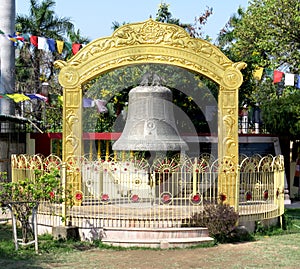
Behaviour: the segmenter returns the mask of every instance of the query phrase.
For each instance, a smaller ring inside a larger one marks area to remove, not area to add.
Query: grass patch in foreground
[[[88,242],[76,241],[62,241],[53,239],[52,235],[47,234],[39,237],[39,254],[37,255],[34,250],[34,245],[25,247],[21,246],[17,252],[13,242],[12,228],[11,225],[5,224],[0,224],[0,268],[39,268],[32,265],[46,261],[51,262],[63,262],[67,254],[86,251],[91,249],[119,251],[126,250],[135,250],[142,249],[149,250],[149,248],[143,248],[133,247],[131,248],[115,247],[103,244],[101,241]],[[272,236],[286,234],[291,234],[300,233],[300,209],[286,209],[283,219],[283,230],[279,227],[269,227],[256,232],[255,235],[256,240],[260,240],[261,236]],[[201,244],[197,246],[191,247],[189,249],[214,247],[215,241],[207,244]],[[15,265],[19,262],[23,263],[22,267],[18,267]],[[7,267],[6,264],[14,264],[14,267]],[[27,267],[23,264],[30,264],[31,267]],[[156,251],[161,249],[150,249]]]

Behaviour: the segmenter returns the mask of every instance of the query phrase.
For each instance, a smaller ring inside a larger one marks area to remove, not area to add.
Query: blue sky
[[[163,2],[170,4],[169,10],[172,14],[174,18],[178,18],[183,23],[193,23],[195,17],[201,15],[207,7],[213,7],[213,14],[209,19],[207,24],[204,29],[204,33],[215,39],[220,30],[226,23],[231,15],[235,13],[240,5],[245,8],[248,6],[248,0],[167,0],[163,1],[159,0],[115,0],[111,1],[93,0],[85,0],[81,1],[77,0],[56,0],[56,4],[55,11],[58,16],[63,17],[69,17],[74,24],[76,29],[80,29],[81,34],[88,37],[92,40],[101,37],[110,36],[112,33],[112,23],[115,21],[120,23],[127,22],[132,23],[146,20],[151,16],[155,18],[160,3]],[[19,14],[28,15],[30,0],[16,0],[16,12]]]

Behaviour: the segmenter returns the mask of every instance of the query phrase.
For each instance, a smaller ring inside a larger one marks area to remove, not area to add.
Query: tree
[[[60,86],[57,81],[57,71],[52,63],[56,60],[70,58],[72,55],[71,51],[66,48],[62,54],[56,53],[50,53],[31,45],[28,39],[20,50],[19,56],[16,63],[17,71],[17,79],[18,91],[22,93],[41,93],[49,97],[57,96],[62,94]],[[59,17],[54,13],[55,0],[44,0],[40,3],[36,0],[30,0],[30,6],[29,15],[17,15],[16,26],[17,30],[25,36],[29,34],[34,36],[51,38],[55,40],[63,40],[67,45],[69,40],[74,43],[84,44],[89,42],[88,38],[81,36],[80,30],[75,31],[74,27],[69,18],[65,17]],[[37,100],[32,100],[30,104],[26,107],[24,116],[31,117],[32,120],[40,124],[39,127],[45,130],[52,131],[61,131],[61,126],[61,118],[57,118],[61,113],[62,108],[59,102],[56,100],[49,105]],[[32,117],[32,111],[35,111],[33,119]],[[47,89],[43,85],[48,85]],[[45,110],[45,105],[48,108]]]
[[[207,8],[201,16],[195,17],[194,23],[181,23],[179,19],[175,18],[172,17],[172,13],[169,10],[170,5],[165,3],[160,3],[158,11],[156,15],[156,21],[173,24],[180,26],[186,30],[191,36],[192,37],[203,37],[203,33],[202,30],[203,26],[207,23],[208,19],[213,13],[213,9],[208,7]],[[208,35],[205,39],[209,39]]]
[[[300,2],[296,0],[252,0],[247,10],[238,13],[238,20],[231,18],[230,22],[232,27],[230,32],[221,33],[219,39],[219,43],[224,51],[230,54],[231,58],[236,61],[242,61],[246,62],[248,66],[245,71],[244,82],[241,88],[242,101],[246,101],[251,104],[259,103],[261,107],[263,120],[269,131],[274,134],[289,136],[292,140],[300,137],[299,126],[300,122],[299,113],[299,91],[292,87],[281,88],[283,84],[274,84],[271,77],[265,75],[262,80],[255,80],[253,76],[253,71],[259,67],[272,70],[286,66],[288,71],[294,73],[299,72],[300,64],[300,37],[298,33],[298,29],[300,25]],[[231,38],[224,42],[230,33]],[[289,114],[289,119],[285,118]],[[295,104],[291,107],[291,103]]]

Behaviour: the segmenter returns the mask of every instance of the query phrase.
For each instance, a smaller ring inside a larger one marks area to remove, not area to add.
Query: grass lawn
[[[208,247],[204,247],[181,249],[158,250],[156,249],[133,249],[111,248],[104,246],[99,242],[90,243],[86,242],[58,241],[53,240],[52,235],[44,235],[39,237],[39,254],[36,254],[33,246],[22,247],[16,252],[12,239],[12,233],[11,226],[7,225],[0,225],[0,268],[10,269],[59,268],[79,268],[88,269],[97,268],[106,269],[128,268],[159,269],[178,268],[182,269],[197,268],[300,268],[300,209],[287,209],[284,218],[284,224],[287,228],[283,230],[278,228],[260,230],[259,234],[254,235],[255,240],[251,242],[247,242],[231,244],[221,244]]]

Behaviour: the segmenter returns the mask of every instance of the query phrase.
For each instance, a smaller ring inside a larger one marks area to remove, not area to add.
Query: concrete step
[[[103,238],[101,243],[112,246],[125,247],[135,247],[156,248],[166,249],[169,248],[185,248],[187,247],[199,245],[207,243],[211,243],[214,241],[213,238],[209,237],[195,237],[191,238],[179,238],[157,239],[118,239],[120,240]]]
[[[107,227],[103,229],[103,235],[102,242],[107,245],[127,247],[139,247],[162,248],[171,248],[178,247],[182,248],[184,247],[193,246],[205,243],[213,242],[213,238],[209,237],[208,234],[207,228],[115,228],[113,227],[109,228]]]

